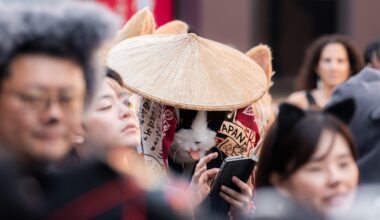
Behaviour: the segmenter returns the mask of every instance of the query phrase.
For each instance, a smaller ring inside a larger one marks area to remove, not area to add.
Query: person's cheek
[[[303,187],[299,186],[303,188],[302,195],[303,197],[304,195],[305,200],[316,205],[320,202],[322,197],[324,193],[324,176],[320,173],[313,173],[306,176],[303,183]]]

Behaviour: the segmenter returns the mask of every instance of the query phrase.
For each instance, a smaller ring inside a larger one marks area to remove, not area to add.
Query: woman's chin
[[[325,202],[325,207],[323,211],[326,214],[330,216],[337,216],[341,215],[349,211],[353,203],[354,197],[354,195],[348,195],[346,196],[338,197],[326,203]]]

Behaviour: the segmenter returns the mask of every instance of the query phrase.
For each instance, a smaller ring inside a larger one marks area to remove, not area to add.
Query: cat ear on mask
[[[254,47],[249,50],[246,54],[248,56],[258,64],[264,71],[267,76],[269,82],[271,82],[272,74],[273,74],[272,69],[272,54],[270,48],[266,45],[261,44],[259,45]]]
[[[293,105],[285,103],[284,103],[280,105],[279,110],[278,119],[278,124],[279,134],[291,130],[296,123],[305,116],[305,111]]]
[[[153,14],[149,8],[145,7],[134,14],[126,23],[122,29],[118,31],[114,45],[122,41],[133,37],[152,34],[156,28],[156,22]]]
[[[331,114],[336,117],[342,121],[347,124],[349,124],[355,112],[355,110],[356,108],[354,99],[350,98],[339,102],[327,107],[323,112]]]
[[[188,25],[184,22],[179,20],[174,20],[163,25],[154,31],[154,34],[162,34],[175,35],[179,35],[188,33],[188,29],[189,29]]]

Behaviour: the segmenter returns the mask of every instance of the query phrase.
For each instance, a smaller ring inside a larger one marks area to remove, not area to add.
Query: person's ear
[[[280,175],[276,173],[272,173],[270,176],[270,181],[271,183],[279,194],[286,197],[290,197],[288,196],[290,195],[287,181],[282,178],[281,177]]]
[[[79,145],[83,144],[85,140],[83,136],[79,134],[75,134],[72,140],[73,144],[75,145]]]
[[[85,142],[84,133],[85,135],[84,127],[85,126],[82,125],[78,126],[78,127],[74,133],[73,137],[72,138],[72,143],[77,146],[77,145],[81,145]]]

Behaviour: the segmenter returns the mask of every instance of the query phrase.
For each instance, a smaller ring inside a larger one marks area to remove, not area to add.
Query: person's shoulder
[[[305,91],[298,91],[291,93],[288,97],[285,102],[289,104],[292,104],[300,108],[305,109],[308,107],[308,102],[305,93]]]
[[[147,196],[147,219],[182,219],[180,220],[192,219],[192,211],[190,207],[189,201],[185,197],[179,195],[183,195],[180,189],[170,188],[165,189],[167,190],[152,190],[148,191]]]
[[[356,84],[360,83],[361,84],[365,83],[380,82],[380,73],[379,71],[369,67],[364,67],[359,73],[352,77],[345,83],[343,84],[348,84],[348,85],[352,84]]]
[[[344,83],[340,85],[335,89],[334,94],[345,93],[345,94],[349,94],[356,93],[356,91],[360,91],[369,90],[373,92],[374,92],[373,87],[373,85],[376,89],[380,83],[380,72],[377,71],[371,68],[364,68],[364,69],[359,72],[359,73],[352,77]]]

